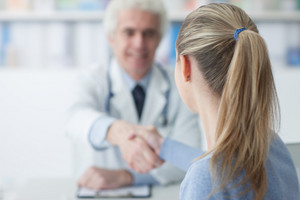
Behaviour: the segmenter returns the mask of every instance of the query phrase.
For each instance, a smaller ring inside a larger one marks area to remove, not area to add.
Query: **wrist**
[[[165,139],[166,138],[160,137],[158,141],[158,145],[159,144],[157,149],[156,150],[156,151],[159,156],[161,148],[163,143]]]
[[[121,124],[124,123],[120,120],[115,120],[110,126],[107,131],[106,140],[113,145],[114,145],[118,146],[123,139],[120,137],[124,136],[123,131],[121,129],[124,129],[124,125]],[[121,132],[122,131],[122,135]]]

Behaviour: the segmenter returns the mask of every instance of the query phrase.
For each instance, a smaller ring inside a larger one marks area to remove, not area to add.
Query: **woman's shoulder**
[[[206,170],[206,167],[209,173],[209,168],[211,157],[212,155],[210,154],[206,156],[198,159],[195,159],[193,163],[191,165],[189,169],[189,171],[193,171],[192,172],[199,169],[199,168],[201,169],[205,168]]]
[[[279,164],[288,164],[288,166],[293,166],[293,162],[289,151],[284,143],[281,139],[279,135],[275,134],[270,147],[269,158],[270,161],[273,162],[278,163],[274,166],[276,166]]]
[[[299,186],[296,169],[289,151],[284,143],[278,135],[275,136],[272,142],[267,162],[266,164],[268,177],[268,187],[267,196],[275,197],[275,195],[279,200],[279,196],[280,197],[288,199],[299,199]],[[273,199],[275,198],[270,198]]]
[[[201,159],[197,160],[192,164],[188,170],[184,179],[181,185],[180,194],[182,198],[180,199],[197,199],[208,195],[211,191],[211,186],[212,186],[211,182],[210,167],[209,169],[210,164],[210,160],[211,156],[209,155]]]
[[[211,182],[210,163],[211,158],[211,154],[210,154],[206,156],[193,162],[193,163],[190,167],[187,172],[187,176],[189,176],[190,180],[194,181],[193,182],[201,185],[204,184],[206,185]]]

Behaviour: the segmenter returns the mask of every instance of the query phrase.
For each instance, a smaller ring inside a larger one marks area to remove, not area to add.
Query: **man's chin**
[[[148,68],[149,64],[145,62],[133,62],[131,66],[136,70],[145,70],[145,68]]]

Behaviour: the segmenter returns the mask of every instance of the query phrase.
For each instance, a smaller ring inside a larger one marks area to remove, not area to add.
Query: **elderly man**
[[[68,135],[74,139],[88,141],[94,150],[90,166],[81,177],[78,185],[94,189],[113,188],[138,184],[166,184],[179,181],[184,177],[184,172],[160,160],[152,148],[140,137],[127,139],[133,132],[142,129],[147,129],[148,125],[155,126],[162,136],[169,137],[195,147],[200,147],[199,129],[197,116],[189,111],[181,101],[175,85],[172,69],[165,68],[154,62],[155,52],[166,30],[167,22],[165,8],[160,0],[112,0],[108,6],[105,14],[104,23],[108,37],[109,43],[113,51],[114,56],[108,65],[102,65],[85,74],[79,92],[79,98],[71,108],[67,131]]]

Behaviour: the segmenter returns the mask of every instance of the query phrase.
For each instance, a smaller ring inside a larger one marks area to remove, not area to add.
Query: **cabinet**
[[[98,62],[108,57],[108,46],[102,25],[103,11],[91,11],[87,12],[72,11],[48,12],[44,13],[22,12],[21,13],[2,11],[0,14],[0,66],[11,67],[36,67],[40,68],[51,67],[83,67],[89,65],[94,62]],[[269,11],[267,12],[249,12],[250,16],[257,23],[262,34],[270,48],[270,56],[276,59],[276,64],[285,65],[287,62],[286,54],[290,44],[300,46],[300,12],[295,11],[293,12]],[[159,48],[157,55],[157,59],[167,65],[173,65],[174,61],[174,44],[178,30],[181,24],[188,12],[173,11],[169,13],[170,25],[169,31],[164,38]]]

